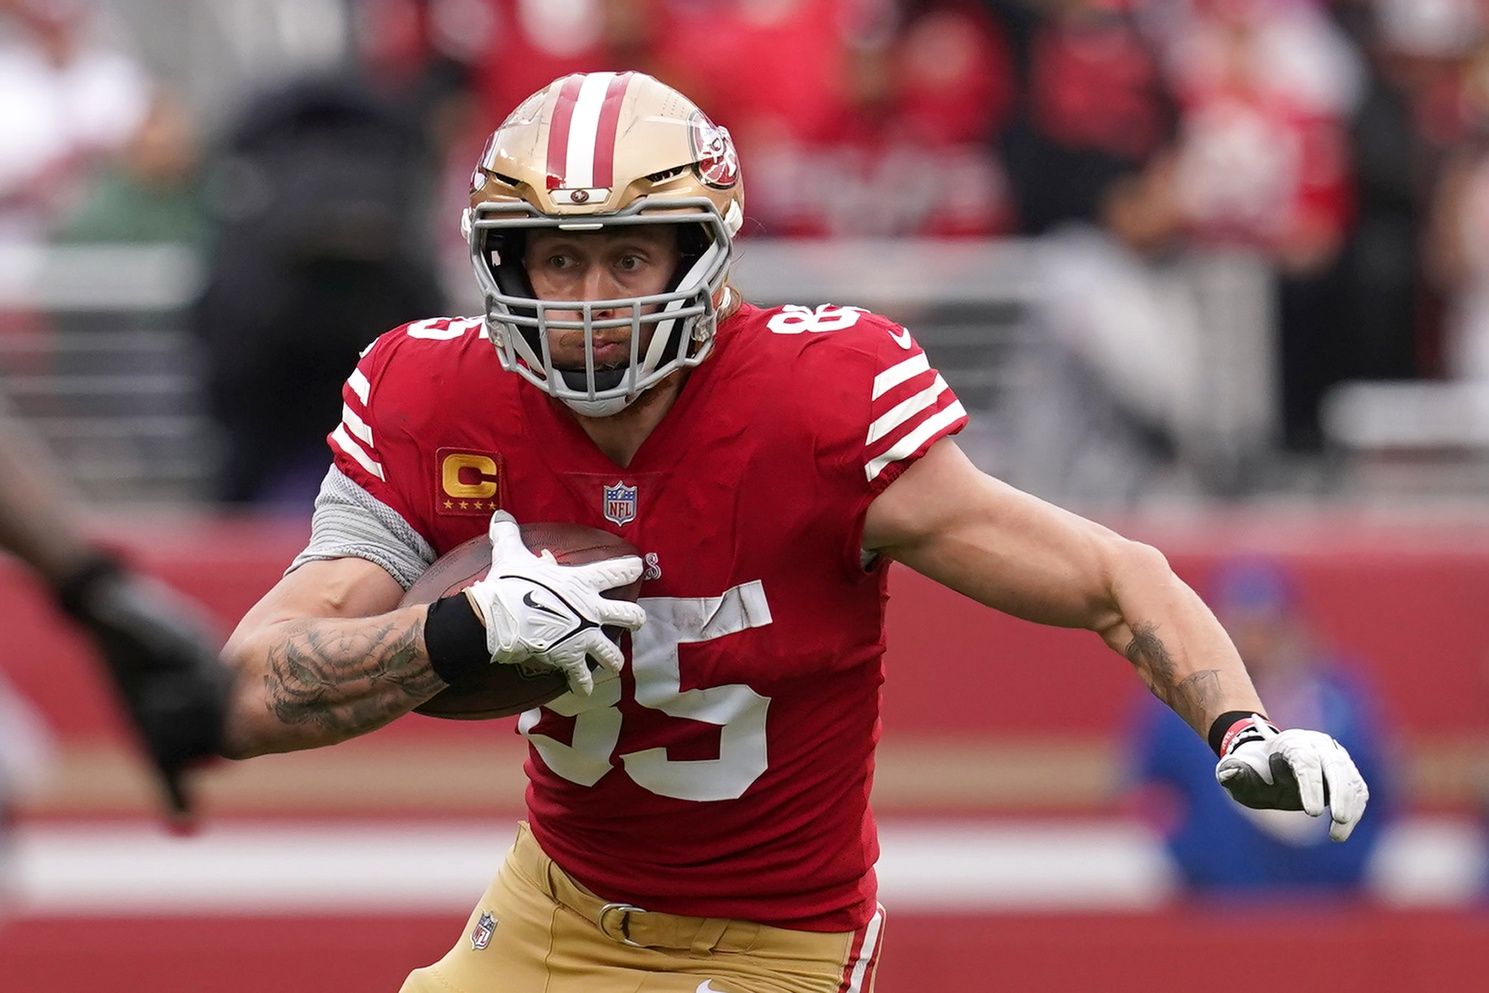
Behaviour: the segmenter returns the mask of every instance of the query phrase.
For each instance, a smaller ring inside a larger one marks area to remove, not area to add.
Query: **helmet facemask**
[[[733,140],[684,95],[649,75],[630,70],[565,75],[525,100],[493,133],[473,173],[464,223],[471,256],[485,300],[485,325],[503,366],[586,416],[607,416],[624,409],[649,388],[704,360],[712,347],[720,309],[725,308],[733,240],[743,224],[744,188]],[[524,249],[535,232],[557,230],[577,233],[653,224],[677,224],[680,263],[662,293],[605,300],[538,299],[525,266]],[[553,362],[554,335],[563,331],[562,360],[569,363],[573,344],[582,342],[583,368],[557,369]],[[611,359],[625,352],[610,345],[624,338],[629,330],[629,354],[622,364]],[[601,350],[610,368],[596,364],[596,338],[610,339]]]
[[[652,205],[642,196],[618,213],[580,218],[545,215],[522,202],[489,202],[473,205],[467,216],[468,242],[477,279],[485,298],[485,327],[505,370],[514,371],[584,416],[611,416],[633,403],[640,394],[678,370],[698,365],[710,353],[732,258],[730,230],[709,198],[668,198]],[[539,229],[590,231],[643,224],[679,224],[680,263],[667,290],[653,295],[605,300],[549,300],[536,298],[522,257],[526,236]],[[630,356],[624,366],[596,367],[594,348],[596,331],[622,327],[630,328]],[[582,331],[586,366],[582,369],[558,369],[552,364],[549,331]],[[594,317],[596,312],[614,311],[614,317]]]

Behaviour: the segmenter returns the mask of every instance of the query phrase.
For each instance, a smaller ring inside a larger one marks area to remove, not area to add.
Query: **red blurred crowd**
[[[1489,226],[1478,222],[1489,210],[1489,57],[1482,0],[445,0],[366,0],[368,57],[388,74],[412,74],[431,57],[459,59],[468,69],[480,132],[523,96],[564,72],[622,65],[648,70],[692,95],[735,135],[748,171],[753,232],[773,236],[1034,236],[1071,222],[1096,224],[1147,258],[1192,246],[1260,252],[1277,270],[1287,441],[1305,449],[1317,444],[1316,402],[1330,383],[1349,378],[1489,377]]]
[[[1198,239],[1262,245],[1293,266],[1305,267],[1339,241],[1351,218],[1352,194],[1346,132],[1366,76],[1363,54],[1328,8],[1301,0],[560,0],[365,0],[367,55],[384,73],[414,75],[435,56],[466,60],[483,130],[524,96],[564,72],[623,65],[650,71],[691,95],[733,133],[751,170],[752,212],[768,235],[991,235],[1043,229],[1064,219],[1102,216],[1103,189],[1113,179],[1155,166],[1172,204],[1147,203]]]
[[[525,95],[567,71],[623,67],[649,71],[689,94],[735,135],[747,171],[751,235],[861,237],[1038,235],[1071,222],[1095,225],[1146,259],[1194,246],[1261,252],[1277,270],[1290,438],[1306,447],[1318,394],[1339,378],[1489,377],[1489,189],[1489,0],[352,0],[355,57],[375,86],[414,106],[443,166],[443,203],[456,202],[483,137]],[[164,201],[118,194],[178,182],[186,155],[161,152],[162,137],[184,143],[169,100],[73,40],[85,3],[0,0],[0,21],[32,42],[29,56],[12,43],[0,50],[0,90],[18,93],[50,63],[60,97],[1,112],[35,128],[0,152],[0,238],[45,212],[65,228],[52,177],[75,174],[78,162],[121,151],[132,185],[115,186],[94,216],[137,205],[111,234],[158,236]],[[117,107],[108,114],[70,115],[67,106],[94,107],[100,86]]]

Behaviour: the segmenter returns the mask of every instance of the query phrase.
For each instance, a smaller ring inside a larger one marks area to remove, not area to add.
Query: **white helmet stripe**
[[[617,74],[613,72],[594,72],[584,77],[574,108],[569,130],[563,188],[576,188],[587,189],[594,186],[594,168],[601,113],[610,84]]]

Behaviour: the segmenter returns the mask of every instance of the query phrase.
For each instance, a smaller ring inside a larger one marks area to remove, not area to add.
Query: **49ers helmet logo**
[[[728,130],[713,123],[700,111],[696,111],[690,121],[691,127],[690,132],[696,169],[703,182],[712,187],[722,189],[730,188],[738,183],[740,174],[738,154]]]

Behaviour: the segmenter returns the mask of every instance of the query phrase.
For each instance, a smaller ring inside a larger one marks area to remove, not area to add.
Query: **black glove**
[[[187,767],[219,753],[231,684],[228,671],[218,660],[215,640],[196,607],[162,584],[132,572],[110,557],[98,555],[56,585],[56,595],[61,608],[87,631],[98,650],[122,702],[162,780],[172,814],[179,818],[188,818],[192,809],[181,778]]]

